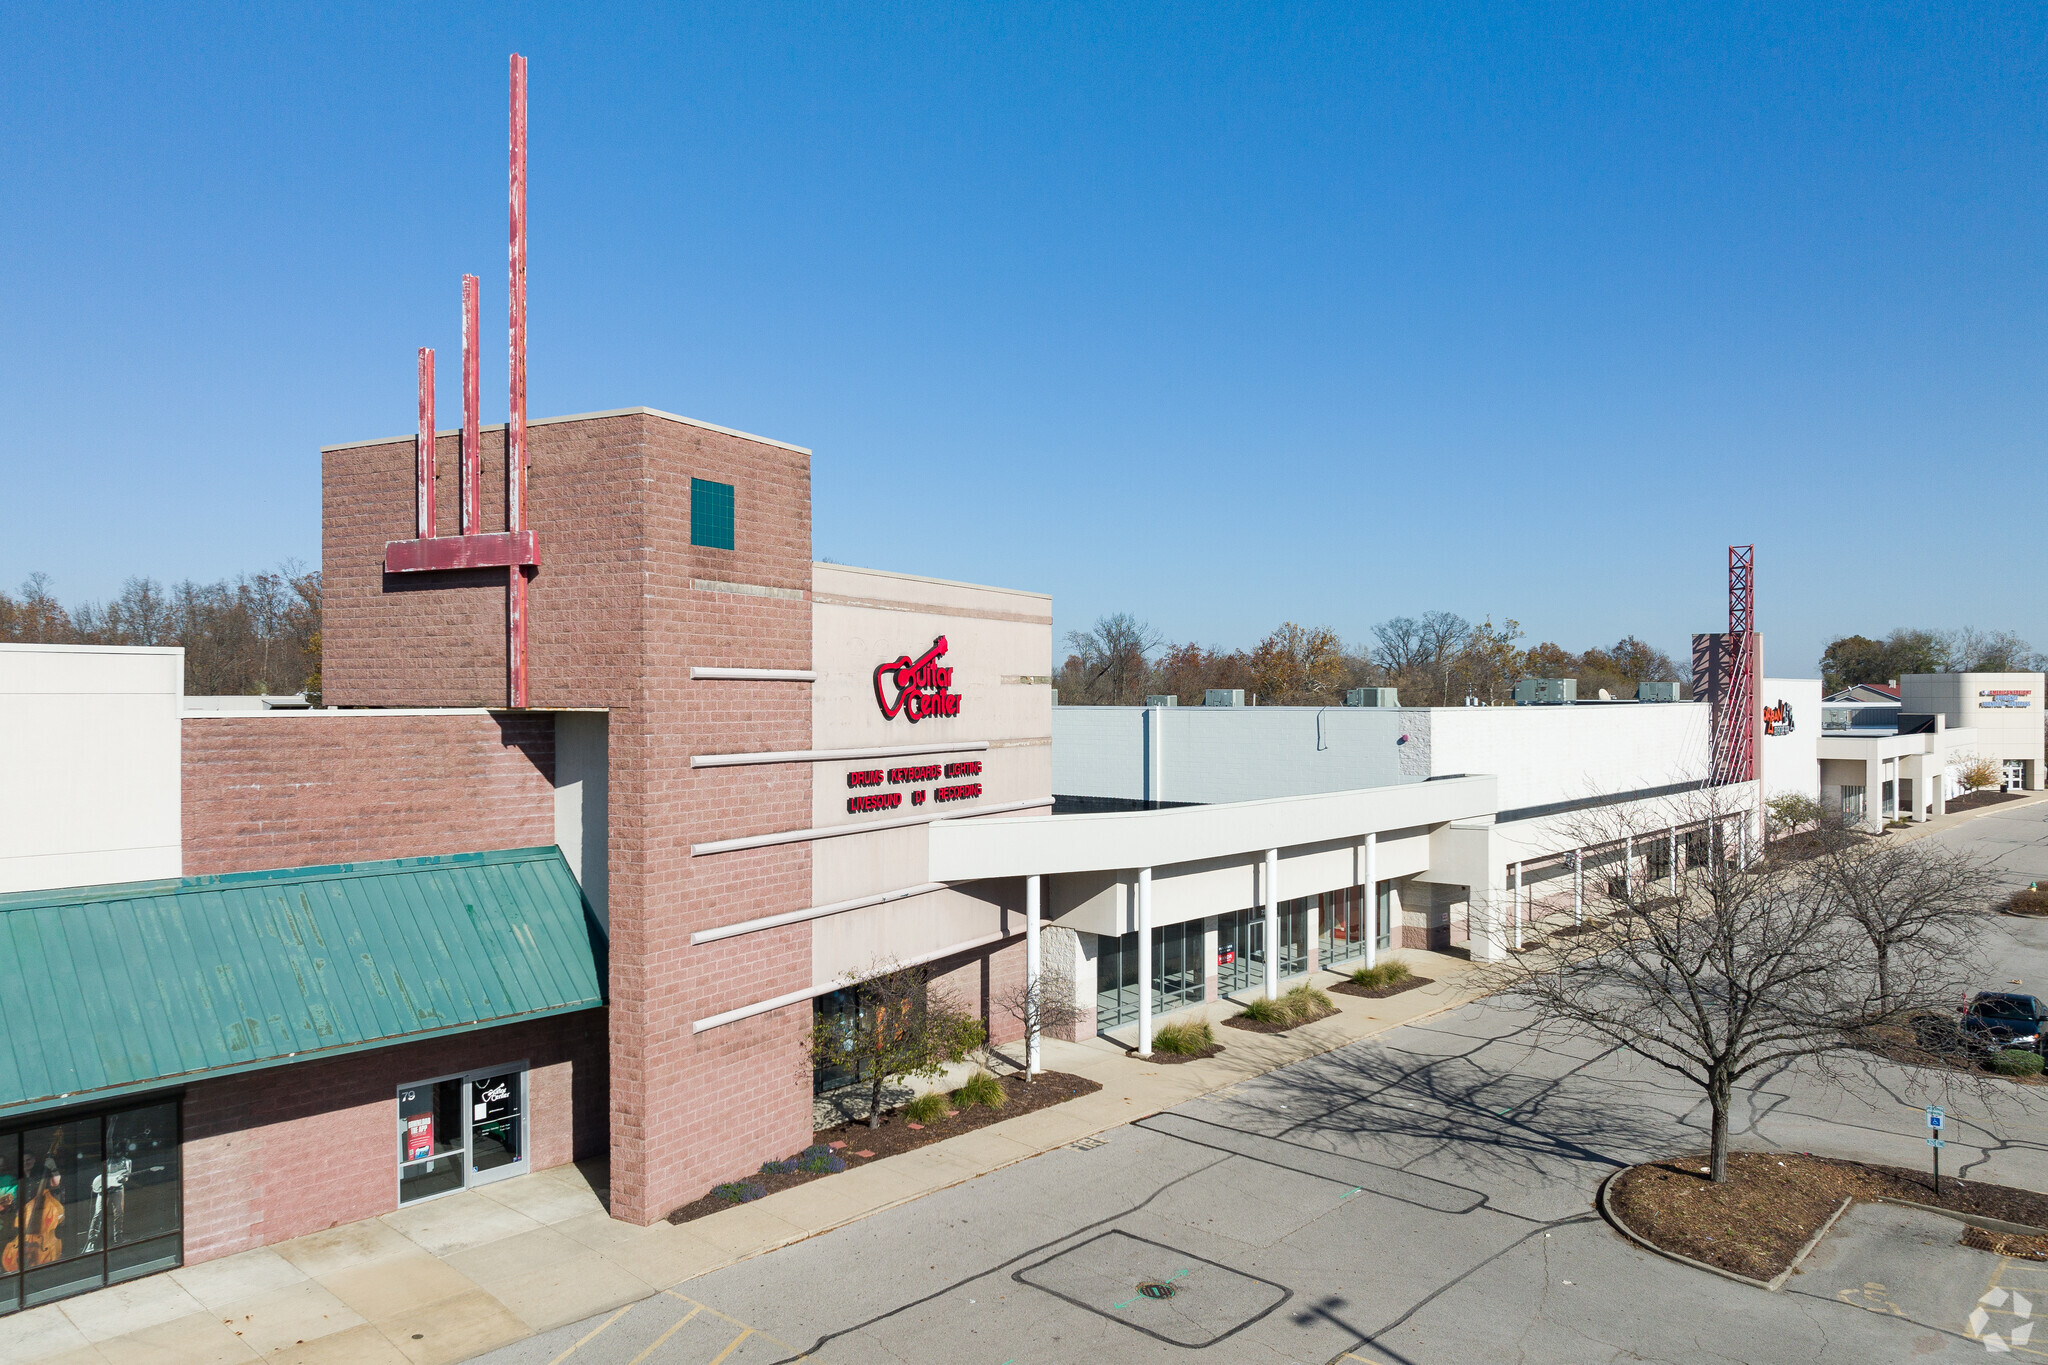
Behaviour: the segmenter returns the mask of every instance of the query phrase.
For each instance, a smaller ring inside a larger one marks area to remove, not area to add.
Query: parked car
[[[2030,995],[2001,992],[1979,992],[1964,1009],[1961,1024],[1966,1040],[1987,1051],[2017,1046],[2041,1052],[2043,1034],[2048,1031],[2048,1009],[2039,998]]]

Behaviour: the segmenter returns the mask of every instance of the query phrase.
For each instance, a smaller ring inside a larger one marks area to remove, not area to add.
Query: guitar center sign
[[[874,673],[875,698],[885,719],[895,719],[900,713],[914,723],[928,717],[950,717],[960,715],[961,697],[952,687],[953,668],[938,663],[947,653],[948,640],[942,635],[934,640],[931,647],[915,660],[906,654],[877,666]]]

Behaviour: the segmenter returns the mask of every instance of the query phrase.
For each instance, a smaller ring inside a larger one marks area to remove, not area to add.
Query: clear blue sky
[[[415,346],[440,348],[443,413],[456,410],[458,274],[484,278],[486,420],[503,420],[505,57],[531,58],[531,407],[535,416],[646,404],[814,447],[815,553],[842,561],[1053,592],[1060,631],[1129,609],[1174,638],[1246,646],[1285,617],[1363,638],[1376,619],[1433,608],[1504,617],[1576,649],[1633,631],[1674,652],[1722,619],[1724,546],[1756,541],[1769,671],[1807,672],[1826,637],[1905,624],[2013,629],[2048,647],[2040,574],[2048,263],[2048,16],[2038,7],[1701,7],[1035,6],[611,8],[12,7],[1,17],[5,275],[0,275],[0,584],[46,569],[66,600],[114,592],[127,574],[209,578],[318,554],[318,445],[410,429]]]

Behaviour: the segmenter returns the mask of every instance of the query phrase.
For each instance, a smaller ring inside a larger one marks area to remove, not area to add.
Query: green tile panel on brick
[[[560,849],[545,847],[0,895],[0,1118],[204,1077],[284,1064],[602,1005],[605,945]]]

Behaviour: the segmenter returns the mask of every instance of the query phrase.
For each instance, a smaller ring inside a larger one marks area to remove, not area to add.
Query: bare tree
[[[1663,805],[1651,817],[1625,806],[1584,813],[1570,834],[1591,853],[1663,843],[1675,829],[1705,831],[1706,858],[1683,872],[1677,896],[1669,895],[1667,877],[1588,878],[1586,891],[1601,917],[1530,948],[1518,966],[1500,968],[1501,984],[1529,1003],[1543,1025],[1595,1035],[1687,1080],[1701,1091],[1711,1114],[1711,1178],[1726,1180],[1730,1109],[1738,1083],[1761,1071],[1800,1061],[1821,1064],[1853,1048],[1866,1029],[1921,1011],[1953,1009],[1950,974],[1893,973],[1889,995],[1880,986],[1867,930],[1820,861],[1744,850],[1729,835],[1751,808],[1731,792],[1710,788]]]
[[[1077,1003],[1073,979],[1066,969],[1046,962],[1042,966],[1037,982],[1022,981],[997,995],[994,1005],[1022,1026],[1027,1047],[1034,1036],[1042,1037],[1048,1033],[1058,1036],[1070,1035],[1086,1018],[1086,1011]],[[1028,1064],[1025,1069],[1027,1084],[1032,1075]]]
[[[1432,611],[1424,614],[1417,623],[1419,644],[1422,652],[1422,660],[1427,662],[1437,687],[1437,699],[1440,704],[1448,704],[1449,681],[1452,667],[1473,631],[1471,624],[1456,613],[1445,611]]]
[[[1827,900],[1865,936],[1880,1015],[1894,1019],[1904,1007],[1905,982],[1911,979],[1915,1001],[1935,997],[1960,998],[1972,978],[1971,949],[1980,918],[1995,891],[1995,878],[1980,858],[1923,840],[1908,843],[1859,837],[1844,831],[1845,837],[1824,839],[1813,869]]]
[[[1128,613],[1121,612],[1099,618],[1091,630],[1068,633],[1067,644],[1085,671],[1085,685],[1091,692],[1099,686],[1107,689],[1109,704],[1128,704],[1142,700],[1148,670],[1147,657],[1161,644],[1160,634]]]
[[[855,1010],[825,1017],[814,1025],[807,1054],[813,1069],[848,1068],[869,1090],[868,1127],[879,1128],[885,1083],[893,1077],[937,1077],[947,1064],[960,1062],[986,1038],[986,1028],[949,991],[933,984],[928,968],[885,963],[846,975],[846,986],[854,993]]]
[[[1375,653],[1381,666],[1391,674],[1398,675],[1419,666],[1428,660],[1421,625],[1414,618],[1403,616],[1383,621],[1371,629],[1377,645]]]

